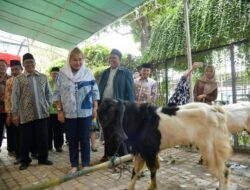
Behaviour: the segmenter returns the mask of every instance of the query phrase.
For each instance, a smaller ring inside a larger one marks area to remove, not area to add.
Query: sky
[[[116,29],[108,28],[106,32],[101,33],[100,35],[96,35],[90,38],[89,41],[93,44],[97,44],[106,46],[110,48],[110,49],[114,48],[118,49],[123,53],[131,54],[137,56],[141,55],[140,50],[139,52],[140,44],[135,42],[134,43],[133,34],[132,36],[130,27],[126,26],[123,26]]]

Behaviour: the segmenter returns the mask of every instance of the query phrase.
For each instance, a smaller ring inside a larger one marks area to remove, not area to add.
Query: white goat
[[[228,130],[232,133],[236,133],[244,131],[242,130],[247,130],[250,134],[250,103],[248,102],[243,102],[245,103],[241,103],[231,104],[223,106],[223,108],[225,111],[227,115],[227,122]]]
[[[231,148],[229,139],[229,135],[226,124],[226,117],[225,113],[221,107],[217,106],[212,106],[202,103],[191,103],[178,107],[181,108],[177,111],[175,116],[169,116],[160,112],[156,112],[160,117],[159,129],[161,132],[161,149],[173,147],[176,145],[193,143],[197,145],[204,160],[204,164],[207,165],[209,171],[216,176],[219,180],[219,190],[224,190],[228,189],[228,180],[229,170],[225,164],[230,159],[231,153]]]

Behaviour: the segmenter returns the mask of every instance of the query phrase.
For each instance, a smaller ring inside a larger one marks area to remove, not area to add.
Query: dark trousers
[[[14,140],[15,136],[15,130],[16,126],[12,124],[8,125],[6,125],[7,137],[7,149],[9,152],[13,152],[15,149],[15,138]]]
[[[20,126],[15,126],[14,129],[14,145],[16,157],[16,159],[19,159],[20,157],[20,142],[21,144],[20,139]]]
[[[51,149],[53,148],[52,143],[53,139],[54,141],[54,147],[57,149],[62,147],[64,139],[63,138],[63,128],[62,124],[58,121],[57,116],[57,114],[50,114],[48,129],[48,148]]]
[[[30,160],[29,155],[30,150],[31,152],[32,145],[34,145],[34,141],[37,149],[38,157],[38,161],[44,161],[48,159],[48,134],[47,123],[47,119],[40,119],[34,121],[23,124],[20,125],[20,132],[21,142],[20,151],[21,159],[21,163],[24,163],[29,164]],[[34,137],[34,133],[35,135],[35,140]]]
[[[6,120],[6,113],[0,113],[0,148],[1,148],[3,137],[4,133],[3,135],[4,131],[4,128]]]
[[[65,125],[66,133],[68,137],[69,145],[69,149],[71,166],[74,167],[78,167],[79,163],[79,145],[80,143],[81,160],[82,166],[88,166],[90,162],[90,132],[89,127],[91,123],[91,117],[86,117],[86,118],[66,119],[65,121]]]

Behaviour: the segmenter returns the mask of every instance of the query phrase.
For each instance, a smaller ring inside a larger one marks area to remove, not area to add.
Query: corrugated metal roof
[[[136,7],[143,3],[146,0],[0,0],[0,29],[7,32],[23,36],[55,46],[68,49],[86,39],[106,26],[126,14],[132,11]]]

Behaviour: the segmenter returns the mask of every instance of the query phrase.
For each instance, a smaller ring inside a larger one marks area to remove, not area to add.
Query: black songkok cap
[[[28,59],[32,59],[35,60],[32,54],[28,53],[27,53],[23,55],[23,62]]]
[[[147,68],[151,69],[152,68],[152,64],[150,63],[145,63],[141,65],[141,68]]]
[[[59,72],[60,68],[59,70],[59,67],[52,67],[50,72]]]
[[[117,55],[120,59],[120,61],[122,57],[122,53],[117,49],[112,49],[111,54]]]
[[[11,60],[10,63],[10,67],[19,66],[21,66],[21,62],[18,60]]]

